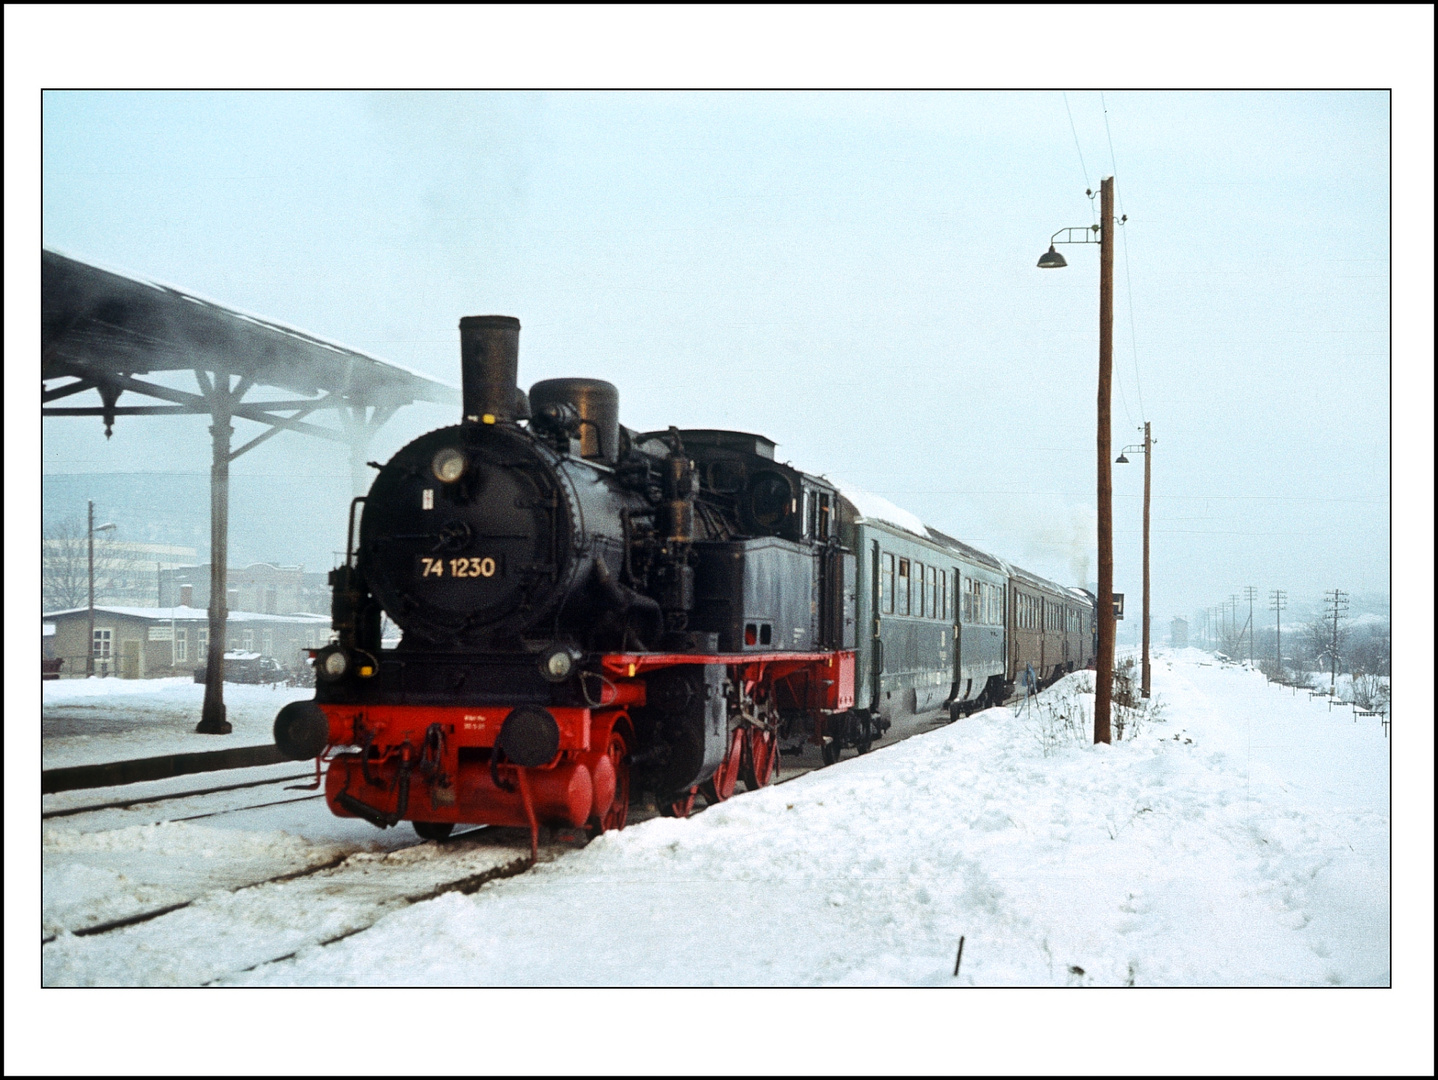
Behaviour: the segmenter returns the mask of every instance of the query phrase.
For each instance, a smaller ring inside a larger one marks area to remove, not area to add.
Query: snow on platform
[[[993,709],[937,731],[727,803],[687,822],[656,818],[471,895],[449,894],[388,914],[368,930],[237,978],[274,984],[534,985],[1385,985],[1389,981],[1388,744],[1376,723],[1270,685],[1259,675],[1185,650],[1156,656],[1153,682],[1166,716],[1132,739],[1105,746],[1068,743],[1045,756],[1035,710]],[[1076,699],[1079,674],[1046,691],[1045,700]],[[959,935],[966,938],[961,973],[952,977]]]
[[[42,767],[46,769],[99,763],[185,752],[200,752],[272,743],[274,715],[289,701],[313,697],[313,688],[225,683],[224,696],[232,732],[225,736],[195,734],[206,688],[189,677],[138,680],[98,678],[47,681],[42,683]]]

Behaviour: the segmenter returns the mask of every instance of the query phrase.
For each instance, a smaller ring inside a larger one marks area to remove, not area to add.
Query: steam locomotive
[[[1030,667],[1043,681],[1092,662],[1093,598],[1014,568],[920,523],[887,503],[775,461],[774,443],[760,435],[720,430],[632,431],[619,423],[618,390],[598,379],[552,379],[518,389],[518,319],[478,315],[461,319],[462,422],[420,436],[381,467],[369,492],[352,503],[345,562],[332,572],[334,642],[315,654],[316,695],[284,707],[275,720],[275,743],[291,759],[329,757],[325,796],[333,812],[387,827],[408,819],[422,838],[443,838],[460,822],[528,826],[533,846],[541,825],[619,829],[639,792],[653,792],[662,813],[686,817],[699,794],[710,804],[771,782],[783,747],[811,740],[829,765],[850,747],[864,753],[897,716],[948,704],[951,717],[1002,700]],[[404,632],[393,650],[380,644],[382,614]]]

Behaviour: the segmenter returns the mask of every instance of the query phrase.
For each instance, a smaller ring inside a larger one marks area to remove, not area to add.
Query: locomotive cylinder
[[[520,393],[517,385],[519,320],[513,316],[467,316],[460,320],[463,414],[465,423],[482,423],[487,415],[491,422],[516,420],[520,409]]]

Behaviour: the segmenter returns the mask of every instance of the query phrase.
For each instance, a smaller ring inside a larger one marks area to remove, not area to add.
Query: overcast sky
[[[1433,7],[1416,5],[919,7],[65,7],[11,4],[5,17],[7,713],[38,716],[31,633],[38,597],[33,359],[38,353],[38,244],[184,286],[455,380],[459,316],[500,311],[522,318],[521,381],[582,372],[615,381],[628,425],[725,424],[769,433],[793,463],[879,489],[940,527],[1067,581],[1091,542],[1098,251],[1069,247],[1066,271],[1034,269],[1052,231],[1093,220],[1083,189],[1117,166],[1120,202],[1114,446],[1147,417],[1155,429],[1155,609],[1160,616],[1213,604],[1248,583],[1316,598],[1323,588],[1387,589],[1389,184],[1394,193],[1395,615],[1394,941],[1418,966],[1379,1001],[1273,994],[1258,1013],[1247,998],[1206,995],[1189,1010],[1234,1068],[1292,1072],[1412,1043],[1416,1051],[1389,1071],[1431,1073],[1431,888],[1432,482]],[[139,84],[151,85],[832,86],[1177,85],[1394,87],[1392,148],[1386,94],[1130,94],[1088,90],[1059,94],[783,96],[228,97],[49,95],[39,88]],[[21,993],[6,996],[36,1063],[90,1052],[90,1071],[124,1060],[183,1070],[213,1026],[199,997],[168,998],[177,1038],[136,1044],[149,1019],[120,1000],[88,1017],[93,1038],[70,1038],[63,1012]],[[796,1067],[952,1069],[955,1015],[940,997],[884,997],[873,1039],[755,1041],[763,1057]],[[121,422],[107,445],[97,423],[44,420],[44,470],[206,469],[205,420]],[[1064,1069],[1106,1019],[1096,998],[1053,1013],[1039,1041],[1005,995],[965,997],[965,1060]],[[32,811],[40,727],[12,722],[6,732],[7,881],[36,873]],[[1171,1004],[1156,997],[1125,1000],[1136,1021],[1102,1045],[1102,1068],[1139,1074],[1172,1061]],[[240,1047],[259,1068],[333,1055],[333,1045],[289,1033],[269,1003],[251,996],[229,1007],[239,1025],[271,1034]],[[237,462],[237,470],[347,478],[347,464],[324,445],[283,435]],[[1116,468],[1117,589],[1138,593],[1141,470]],[[547,1038],[548,1011],[486,998],[520,1048]],[[645,1001],[677,1048],[700,1038],[687,1005],[661,994]],[[40,895],[12,889],[6,935],[30,934]],[[449,417],[415,410],[392,421],[382,451]],[[784,1008],[822,1029],[821,1007],[794,995]],[[405,1051],[384,1043],[364,1048],[372,1063]]]
[[[1315,596],[1330,587],[1385,594],[1389,575],[1389,95],[1383,92],[1045,93],[46,93],[43,118],[44,245],[196,291],[458,383],[458,318],[500,312],[521,318],[520,382],[578,374],[616,382],[627,426],[723,426],[767,434],[782,458],[884,495],[942,529],[1065,582],[1093,581],[1098,248],[1067,247],[1064,271],[1035,268],[1055,229],[1097,220],[1085,190],[1115,171],[1122,225],[1116,251],[1113,447],[1139,441],[1143,420],[1154,430],[1153,570],[1156,615],[1187,613],[1252,585]],[[107,444],[98,421],[46,421],[45,471],[202,470],[209,454],[204,420],[121,421]],[[1115,469],[1116,591],[1139,594],[1142,457]],[[304,470],[320,479],[344,467],[340,452],[285,435],[236,462],[236,473]],[[418,407],[390,422],[377,449],[384,454],[452,416]]]

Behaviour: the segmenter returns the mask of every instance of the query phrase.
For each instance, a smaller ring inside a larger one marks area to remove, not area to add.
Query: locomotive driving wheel
[[[690,788],[685,795],[660,803],[658,810],[661,816],[677,818],[687,818],[691,814],[698,788]]]
[[[769,784],[773,777],[778,758],[777,735],[771,728],[745,727],[744,732],[744,751],[742,761],[741,776],[748,790],[752,791]]]
[[[628,754],[628,743],[623,732],[617,728],[610,733],[607,751],[607,756],[614,772],[615,786],[613,799],[608,809],[592,818],[588,824],[591,835],[596,836],[603,832],[623,829],[627,821],[630,792]]]
[[[742,728],[736,728],[731,735],[730,743],[725,756],[711,778],[703,783],[699,789],[711,806],[731,797],[738,779],[743,755],[744,737]]]

